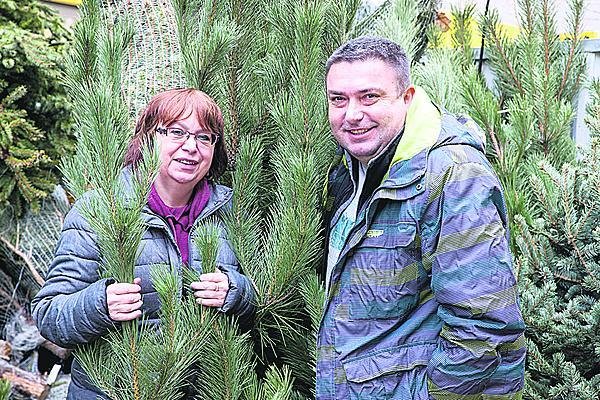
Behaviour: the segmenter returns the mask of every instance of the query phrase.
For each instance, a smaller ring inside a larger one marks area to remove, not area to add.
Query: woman
[[[140,160],[142,143],[158,142],[160,150],[160,169],[151,189],[142,217],[146,228],[140,247],[141,253],[136,262],[134,283],[116,282],[111,279],[100,279],[98,269],[101,258],[94,233],[79,211],[77,202],[67,215],[52,265],[49,269],[46,282],[32,302],[33,315],[42,336],[61,346],[70,347],[92,341],[103,335],[118,322],[133,320],[144,314],[150,321],[157,320],[159,306],[158,295],[152,285],[150,274],[151,266],[159,263],[168,264],[181,276],[183,268],[190,267],[201,273],[199,281],[190,284],[198,303],[245,319],[252,315],[254,292],[248,278],[240,273],[238,263],[226,238],[222,237],[217,258],[218,271],[203,271],[198,251],[193,244],[195,229],[207,218],[220,218],[222,211],[230,205],[232,190],[214,183],[226,167],[227,159],[221,111],[212,99],[202,92],[194,89],[177,89],[163,92],[153,97],[138,122],[126,156],[123,178],[126,185]],[[79,364],[74,360],[68,399],[84,399],[107,398],[93,386]]]

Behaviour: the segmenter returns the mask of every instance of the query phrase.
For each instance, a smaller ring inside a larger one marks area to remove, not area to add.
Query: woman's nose
[[[188,151],[193,151],[197,150],[197,142],[194,135],[188,134],[188,136],[184,142],[183,141],[182,147]]]

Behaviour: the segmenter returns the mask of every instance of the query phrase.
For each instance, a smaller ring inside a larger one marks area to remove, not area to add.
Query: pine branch
[[[591,132],[591,136],[594,138],[600,137],[600,80],[595,79],[589,84],[590,101],[587,106],[586,109],[585,123],[589,128]]]
[[[572,0],[570,10],[573,14],[570,18],[572,23],[570,35],[572,35],[570,42],[569,51],[565,69],[563,73],[559,89],[557,94],[557,98],[560,99],[561,97],[571,70],[571,66],[575,57],[577,48],[579,44],[581,27],[583,16],[583,8],[584,0]],[[578,86],[581,74],[576,77],[576,87]]]
[[[9,400],[9,398],[11,394],[12,385],[11,385],[10,381],[4,379],[0,379],[0,400]]]
[[[502,37],[502,32],[498,30],[498,15],[495,9],[488,16],[484,16],[481,23],[485,37],[490,38],[494,46],[495,51],[497,51],[504,66],[508,71],[512,81],[512,83],[518,90],[521,94],[525,94],[525,92],[521,82],[516,73],[512,64],[507,55],[505,47],[505,43]]]
[[[548,0],[542,0],[542,15],[543,39],[544,47],[543,45],[544,55],[544,68],[547,77],[550,71],[550,36],[554,34],[554,32],[550,32],[550,24],[554,17],[550,15],[550,5]]]

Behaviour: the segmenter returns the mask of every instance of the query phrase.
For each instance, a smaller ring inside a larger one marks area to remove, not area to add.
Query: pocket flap
[[[363,240],[359,246],[364,247],[387,248],[406,247],[415,241],[416,233],[416,223],[401,221],[393,224],[373,224],[368,231],[367,231]]]
[[[342,361],[347,380],[356,383],[362,383],[390,373],[409,370],[419,365],[427,365],[436,346],[436,343],[421,343],[418,344],[398,346],[370,353]]]

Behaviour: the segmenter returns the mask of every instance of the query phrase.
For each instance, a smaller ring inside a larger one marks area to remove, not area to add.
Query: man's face
[[[333,134],[338,143],[363,164],[367,164],[369,160],[377,156],[397,136],[404,124],[407,110],[412,100],[415,88],[409,87],[404,93],[399,93],[398,84],[395,70],[385,62],[377,59],[372,60],[336,63],[331,66],[326,79],[329,120]]]

